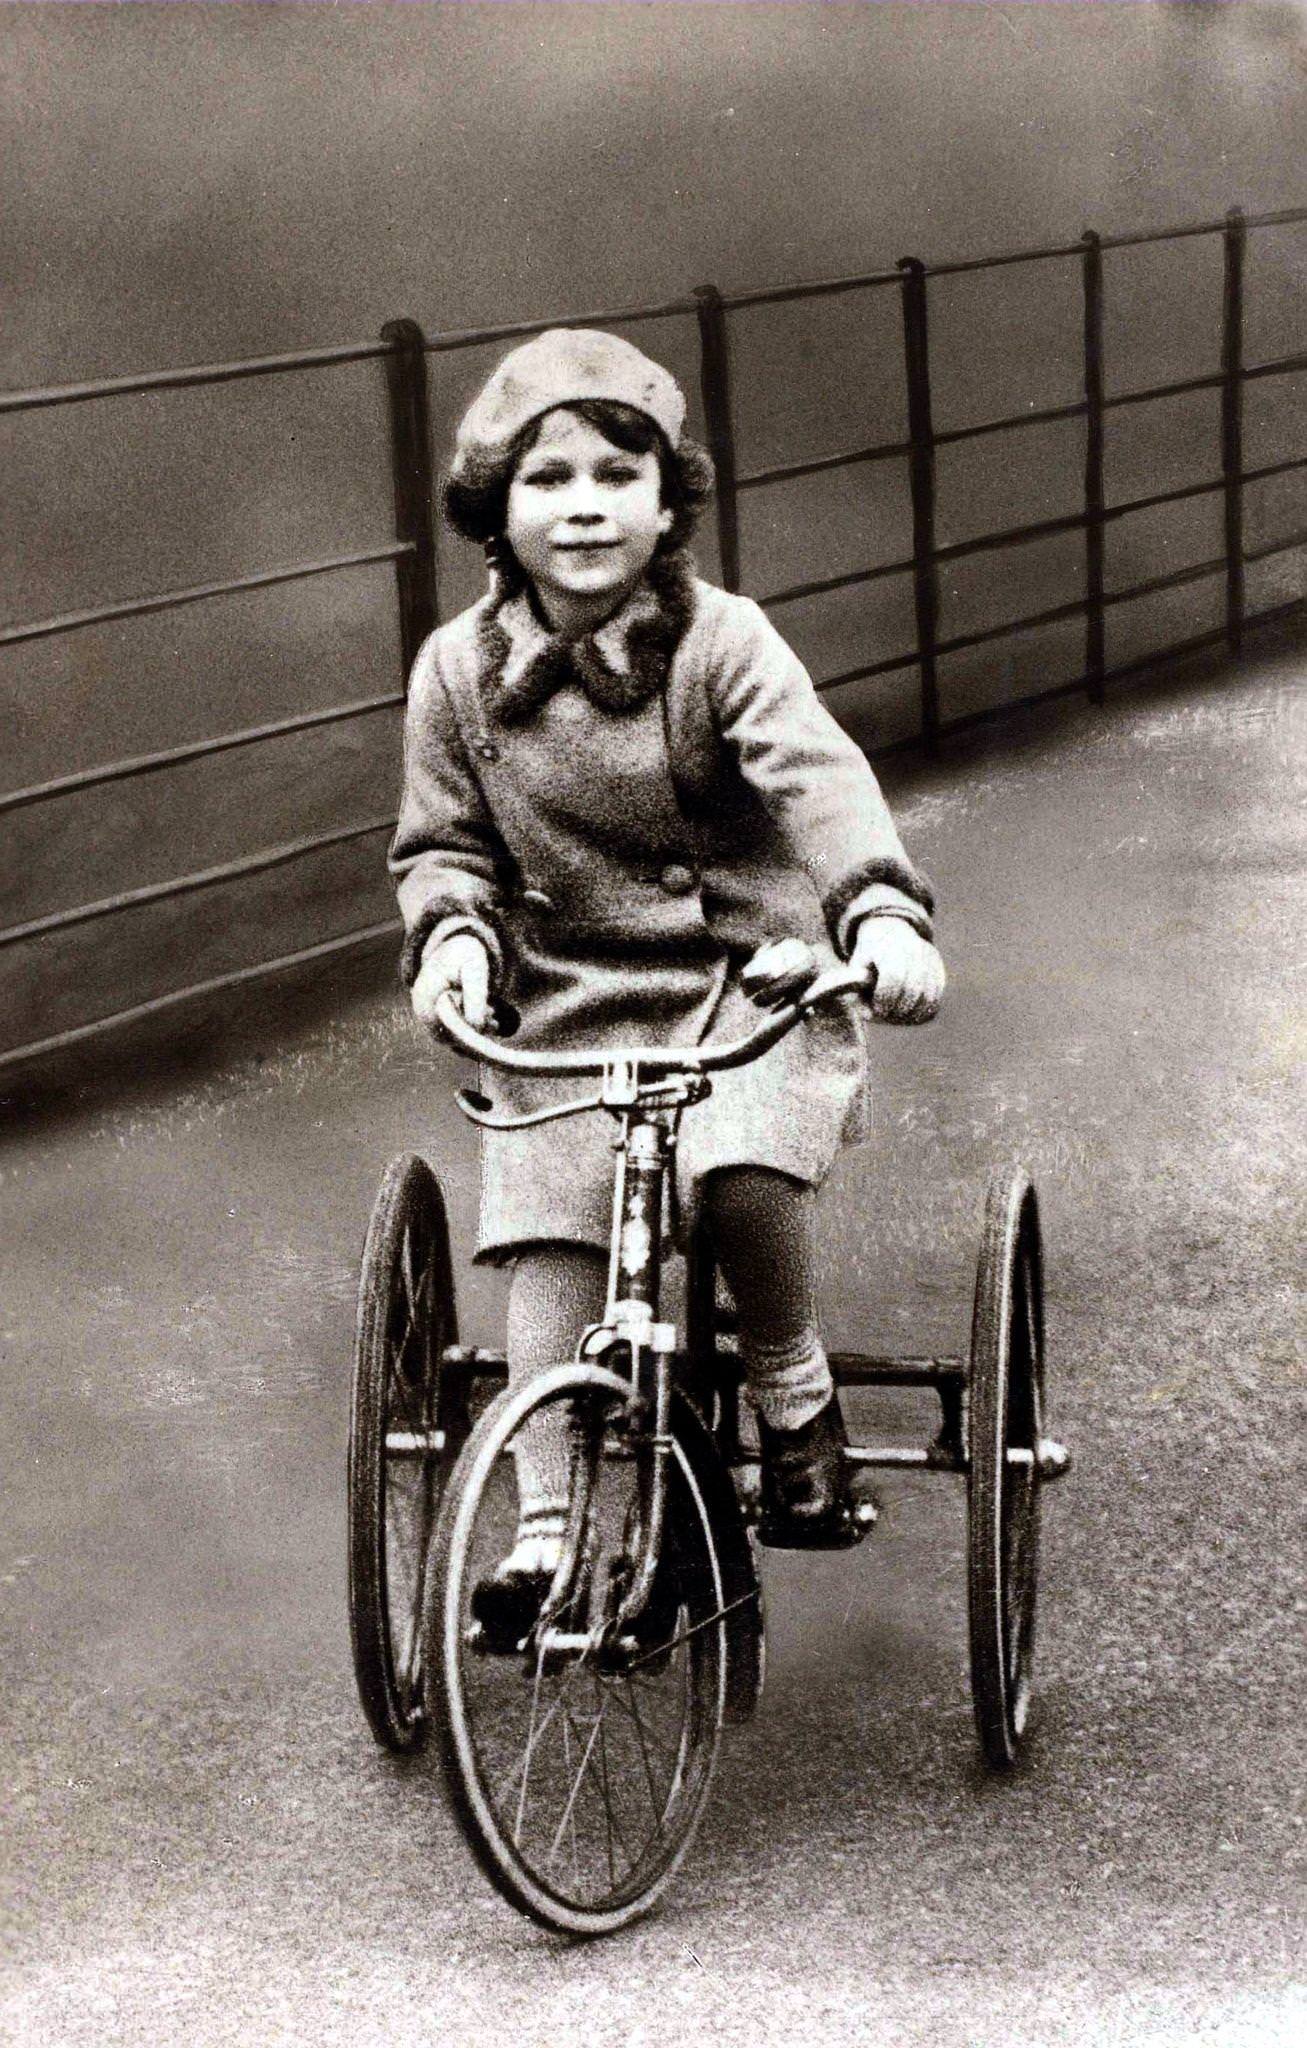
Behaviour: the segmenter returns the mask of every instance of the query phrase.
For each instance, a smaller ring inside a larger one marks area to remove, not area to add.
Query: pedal
[[[855,1503],[837,1522],[824,1524],[810,1532],[793,1522],[761,1516],[757,1525],[757,1539],[764,1547],[800,1551],[837,1551],[855,1548],[872,1531],[878,1518],[878,1510],[874,1501],[865,1500]]]
[[[473,1655],[480,1657],[506,1657],[518,1655],[526,1646],[525,1640],[513,1645],[506,1641],[492,1638],[480,1621],[473,1620],[464,1632],[463,1640],[465,1645]]]
[[[1065,1476],[1071,1470],[1072,1454],[1068,1447],[1049,1437],[1042,1437],[1038,1444],[1036,1460],[1039,1476],[1042,1482],[1053,1482]]]

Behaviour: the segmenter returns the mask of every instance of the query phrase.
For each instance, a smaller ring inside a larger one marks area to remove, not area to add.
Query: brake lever
[[[583,1098],[521,1114],[495,1114],[490,1099],[479,1091],[459,1088],[455,1097],[458,1107],[467,1118],[482,1128],[499,1131],[522,1129],[603,1107],[603,1097],[599,1095]]]

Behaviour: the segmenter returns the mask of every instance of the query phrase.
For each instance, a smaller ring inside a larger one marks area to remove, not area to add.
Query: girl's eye
[[[606,464],[597,472],[601,481],[617,485],[626,485],[637,480],[639,472],[634,466],[626,464]]]
[[[561,466],[551,465],[537,469],[528,469],[522,475],[521,482],[535,488],[549,488],[568,481],[569,472]]]

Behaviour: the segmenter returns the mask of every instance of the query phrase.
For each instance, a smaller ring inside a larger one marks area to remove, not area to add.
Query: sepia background
[[[985,1184],[1014,1158],[1037,1180],[1047,1232],[1051,1425],[1076,1462],[1047,1505],[1035,1700],[1024,1762],[1002,1779],[979,1767],[967,1695],[965,1491],[949,1478],[887,1475],[876,1537],[852,1557],[763,1557],[771,1668],[761,1716],[731,1736],[694,1854],[655,1914],[619,1940],[574,1948],[529,1928],[481,1882],[433,1770],[379,1752],[355,1697],[346,1617],[345,1444],[360,1246],[384,1162],[419,1149],[446,1188],[464,1339],[502,1343],[503,1276],[469,1266],[479,1189],[476,1140],[451,1103],[463,1066],[416,1031],[394,982],[395,939],[89,1038],[66,1057],[0,1067],[1,1744],[0,2037],[34,2048],[646,2048],[864,2048],[1274,2048],[1303,2039],[1301,1796],[1302,631],[1290,621],[1224,658],[1016,713],[879,765],[906,843],[937,884],[949,998],[929,1032],[876,1032],[874,1140],[841,1160],[821,1206],[822,1307],[832,1344],[952,1357],[965,1348]],[[407,315],[431,333],[892,267],[1307,203],[1307,8],[1268,0],[876,5],[517,0],[421,5],[60,4],[0,6],[2,384],[11,390],[356,341]],[[394,532],[383,373],[375,362],[16,413],[1,420],[6,618],[29,621],[388,541]],[[402,687],[394,575],[381,564],[0,648],[0,793]],[[398,707],[0,814],[0,931],[388,813],[398,795]],[[380,832],[233,880],[0,944],[0,1052],[393,914]],[[903,345],[894,290],[732,315],[741,462],[782,463],[901,431]],[[1076,260],[930,282],[936,420],[943,427],[1077,398],[1082,373]],[[1114,392],[1219,368],[1221,236],[1106,254],[1106,382]],[[743,584],[754,592],[907,552],[901,463],[754,492],[744,500]],[[1074,420],[939,452],[939,539],[1079,509],[1084,429]],[[1109,416],[1106,480],[1116,500],[1218,473],[1219,401],[1207,391]],[[957,634],[1082,592],[1078,534],[947,568],[942,629]],[[911,640],[907,578],[777,615],[821,675]],[[1078,621],[940,662],[943,710],[1002,703],[1080,670]],[[1302,227],[1249,235],[1247,359],[1307,348]],[[1117,522],[1108,541],[1116,585],[1220,553],[1220,492]],[[1109,662],[1221,624],[1220,575],[1109,612]],[[1301,376],[1247,386],[1245,462],[1307,457]],[[911,714],[911,673],[828,699],[871,750],[894,740]],[[1245,491],[1250,548],[1303,527],[1302,472]],[[923,1403],[858,1400],[854,1432],[919,1445],[936,1425]],[[431,359],[441,441],[494,351]],[[1301,547],[1249,569],[1252,609],[1303,595]],[[696,366],[691,320],[635,330],[685,376]],[[480,563],[445,545],[438,570],[446,610],[478,590]]]

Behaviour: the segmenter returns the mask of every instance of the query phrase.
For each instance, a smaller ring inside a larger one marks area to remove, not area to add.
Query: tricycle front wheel
[[[727,1613],[712,1517],[704,1497],[695,1448],[674,1420],[667,1447],[666,1512],[653,1590],[628,1643],[609,1632],[640,1549],[651,1439],[633,1412],[629,1385],[602,1368],[576,1363],[554,1368],[498,1396],[481,1417],[450,1478],[437,1525],[426,1588],[425,1667],[434,1730],[454,1808],[485,1874],[509,1901],[551,1929],[579,1936],[611,1932],[648,1910],[682,1861],[699,1821],[713,1772],[726,1708]],[[478,1592],[514,1546],[519,1518],[518,1459],[528,1471],[546,1462],[564,1475],[569,1518],[565,1552],[576,1565],[519,1644],[489,1640],[478,1618]]]
[[[1043,1261],[1037,1198],[1027,1175],[1018,1169],[997,1175],[989,1188],[975,1293],[968,1387],[968,1591],[971,1677],[976,1726],[986,1762],[1001,1769],[1015,1761],[1026,1723],[1032,1678],[1039,1552],[1044,1366]]]

